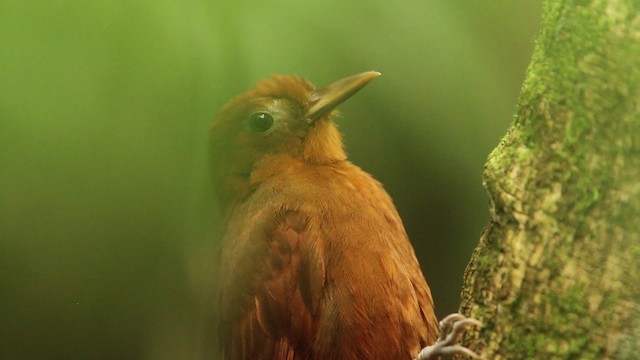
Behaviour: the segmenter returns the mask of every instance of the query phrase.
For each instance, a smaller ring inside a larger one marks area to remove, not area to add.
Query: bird
[[[226,360],[245,359],[293,360],[330,359],[434,359],[450,353],[475,354],[451,341],[459,337],[460,329],[475,322],[460,315],[438,324],[431,293],[400,217],[390,196],[375,178],[348,160],[342,136],[336,124],[337,107],[381,74],[374,70],[346,77],[319,89],[302,77],[283,75],[263,79],[251,90],[237,96],[224,105],[215,118],[209,132],[212,178],[221,212],[223,229],[218,276],[218,326],[223,356]]]

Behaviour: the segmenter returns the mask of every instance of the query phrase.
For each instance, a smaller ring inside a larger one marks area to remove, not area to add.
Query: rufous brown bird
[[[218,114],[210,131],[213,178],[224,217],[224,233],[219,274],[220,333],[225,359],[414,359],[423,347],[436,341],[439,332],[431,294],[400,218],[389,195],[373,177],[347,160],[341,135],[333,121],[336,107],[380,74],[372,71],[345,78],[319,90],[303,78],[277,75],[259,82],[256,88],[233,99]],[[436,347],[427,348],[421,355],[424,359],[461,350],[443,337]],[[463,317],[458,316],[445,322],[446,327]],[[469,322],[455,323],[456,329]]]

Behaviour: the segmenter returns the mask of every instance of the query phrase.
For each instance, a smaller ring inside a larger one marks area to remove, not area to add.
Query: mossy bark
[[[544,5],[542,28],[522,90],[514,124],[488,159],[484,173],[484,184],[490,196],[491,219],[465,273],[461,312],[484,321],[484,328],[468,337],[466,345],[490,359],[640,359],[640,2],[628,0],[547,0]]]

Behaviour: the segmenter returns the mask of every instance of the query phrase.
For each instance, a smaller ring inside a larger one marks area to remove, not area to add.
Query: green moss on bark
[[[486,326],[471,338],[469,346],[482,349],[488,358],[530,359],[535,358],[567,359],[640,358],[640,304],[640,222],[640,121],[640,4],[636,1],[570,1],[548,0],[544,6],[542,28],[522,90],[514,124],[487,160],[484,173],[484,184],[490,196],[491,221],[484,233],[466,272],[461,311],[484,320]]]

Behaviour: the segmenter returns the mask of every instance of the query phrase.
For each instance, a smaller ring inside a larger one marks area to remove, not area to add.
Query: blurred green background
[[[272,1],[248,2],[140,0],[104,2],[3,0],[0,4],[0,359],[217,359],[214,316],[216,249],[219,232],[215,199],[208,179],[206,139],[209,124],[222,103],[272,73],[300,74],[320,86],[347,75],[375,68],[384,75],[340,107],[343,117],[339,120],[351,159],[380,180],[394,198],[433,291],[439,317],[457,309],[464,268],[488,218],[487,199],[480,182],[484,160],[510,124],[538,28],[540,1],[467,1],[429,0],[408,2],[370,1]]]

